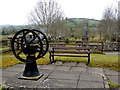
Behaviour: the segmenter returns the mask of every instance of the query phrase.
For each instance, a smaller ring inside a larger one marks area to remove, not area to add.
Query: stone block
[[[104,86],[103,82],[98,82],[90,81],[86,81],[80,80],[77,87],[78,88],[104,88]],[[99,89],[102,90],[104,89]],[[90,89],[91,90],[93,89]],[[88,89],[87,89],[87,90],[88,90]]]
[[[82,67],[89,67],[84,63],[77,63],[77,65],[75,66]]]
[[[120,77],[120,72],[115,71],[107,69],[104,69],[105,76],[106,75],[119,75]]]
[[[68,66],[76,66],[77,62],[66,62],[61,65]]]
[[[72,67],[71,70],[72,71],[85,72],[86,72],[87,68],[86,70],[86,67]]]
[[[40,69],[49,70],[53,70],[58,66],[50,65],[44,65],[40,67],[38,68]]]
[[[75,80],[66,80],[52,79],[47,79],[45,80],[41,83],[40,84],[38,87],[39,88],[58,88],[56,89],[61,88],[76,88],[77,84],[77,81]]]
[[[61,71],[56,71],[52,72],[48,78],[51,79],[59,79],[72,80],[78,80],[80,72],[75,72]]]
[[[66,71],[70,71],[71,67],[67,66],[57,66],[55,70],[59,70]]]
[[[104,74],[103,69],[104,68],[100,68],[88,67],[88,72],[93,72],[101,74]]]
[[[94,73],[85,72],[81,72],[80,76],[80,80],[91,81],[91,82],[94,81],[99,82],[103,82],[103,80],[102,76]]]

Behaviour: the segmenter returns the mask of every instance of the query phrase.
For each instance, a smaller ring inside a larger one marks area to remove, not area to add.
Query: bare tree
[[[103,18],[99,25],[99,33],[101,38],[101,33],[105,41],[106,40],[113,41],[114,39],[114,41],[118,38],[116,37],[117,35],[116,36],[118,28],[117,25],[118,20],[117,17],[117,9],[113,8],[113,6],[109,6],[111,7],[107,7],[104,12],[103,14]]]
[[[59,7],[58,3],[53,0],[39,0],[37,3],[36,8],[35,6],[34,10],[31,11],[28,17],[29,24],[35,25],[37,28],[46,28],[47,30],[47,34],[51,35],[49,36],[53,36],[57,35],[57,32],[61,30],[60,25],[64,25],[60,23],[63,22],[63,13],[64,12],[60,11],[60,7]]]

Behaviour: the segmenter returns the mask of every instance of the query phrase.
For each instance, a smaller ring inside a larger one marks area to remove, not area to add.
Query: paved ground
[[[1,73],[2,71],[2,75],[0,75],[0,79],[2,79],[2,86],[7,87],[14,88],[12,87],[29,88],[109,88],[109,84],[108,86],[107,81],[108,80],[112,82],[120,85],[120,83],[118,83],[118,77],[120,74],[118,72],[111,70],[101,68],[97,68],[87,67],[84,63],[68,62],[66,62],[64,63],[59,61],[54,64],[46,65],[38,65],[38,67],[40,71],[40,73],[43,73],[44,75],[43,77],[36,81],[26,80],[21,80],[16,78],[19,77],[23,71],[24,67],[24,64],[18,64],[2,70],[0,70]]]

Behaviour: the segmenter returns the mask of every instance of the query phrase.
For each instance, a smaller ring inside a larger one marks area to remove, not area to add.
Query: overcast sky
[[[71,18],[89,18],[93,19],[92,18],[100,20],[102,17],[103,12],[105,8],[113,4],[113,5],[117,7],[117,5],[118,1],[120,1],[120,0],[119,0],[54,0],[58,2],[61,7],[61,9],[64,13],[66,17]],[[0,25],[6,24],[15,25],[20,25],[27,24],[27,16],[30,11],[31,10],[32,10],[38,0],[0,0]]]

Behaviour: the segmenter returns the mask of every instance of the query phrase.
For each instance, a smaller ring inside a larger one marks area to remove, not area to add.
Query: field
[[[120,66],[120,62],[118,62],[118,56],[116,55],[111,55],[97,54],[91,54],[91,61],[90,66],[93,67],[98,67],[107,68],[113,70],[120,71],[119,64]],[[13,52],[6,52],[8,53],[4,53],[1,55],[0,56],[1,60],[0,58],[1,64],[0,62],[0,67],[5,68],[12,65],[19,63],[21,63],[20,61],[16,59],[12,53]],[[87,63],[87,58],[79,57],[57,57],[56,55],[55,60],[59,61],[63,61],[63,62],[67,61],[72,62],[70,61],[76,62],[80,62]],[[47,53],[44,57],[37,60],[37,64],[49,64],[50,60],[49,62],[49,53]]]

